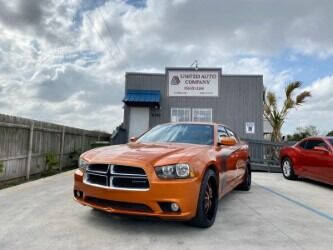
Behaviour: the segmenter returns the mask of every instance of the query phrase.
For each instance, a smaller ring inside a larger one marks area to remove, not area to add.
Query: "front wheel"
[[[197,207],[197,211],[196,215],[188,224],[198,227],[207,228],[213,225],[215,220],[218,204],[218,192],[217,179],[216,175],[214,171],[209,169],[205,174],[201,186]]]
[[[289,180],[295,180],[297,177],[294,172],[292,161],[287,157],[283,159],[281,163],[282,172],[284,177]]]

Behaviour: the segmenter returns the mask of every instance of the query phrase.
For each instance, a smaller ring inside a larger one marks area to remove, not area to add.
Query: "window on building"
[[[212,122],[212,109],[205,109],[197,108],[193,108],[192,111],[192,120],[195,122]]]
[[[171,108],[171,122],[190,122],[191,120],[191,109],[189,108]]]

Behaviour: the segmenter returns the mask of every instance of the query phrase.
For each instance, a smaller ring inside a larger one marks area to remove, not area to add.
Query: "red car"
[[[333,137],[311,137],[302,140],[293,146],[287,147],[282,148],[280,152],[281,166],[282,172],[284,177],[289,180],[296,179],[298,176],[308,178],[317,181],[333,185]]]

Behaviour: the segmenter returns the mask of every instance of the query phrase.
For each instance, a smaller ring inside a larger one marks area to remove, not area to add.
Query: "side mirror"
[[[135,137],[131,137],[130,140],[130,142],[134,142],[138,139]]]
[[[237,143],[236,139],[233,137],[221,137],[219,143],[220,145],[231,146],[236,145]]]
[[[329,153],[329,150],[326,148],[322,146],[315,146],[313,149],[313,150],[318,151],[325,153]]]

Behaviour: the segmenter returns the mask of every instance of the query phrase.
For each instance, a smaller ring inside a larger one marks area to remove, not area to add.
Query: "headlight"
[[[83,170],[86,170],[89,164],[88,162],[80,158],[79,161],[79,168]]]
[[[181,163],[183,164],[168,165],[166,166],[156,167],[155,170],[156,173],[159,178],[167,179],[184,178],[194,177],[192,170],[188,164]]]

